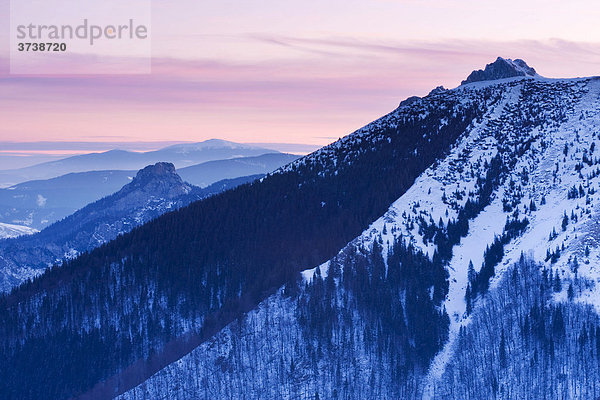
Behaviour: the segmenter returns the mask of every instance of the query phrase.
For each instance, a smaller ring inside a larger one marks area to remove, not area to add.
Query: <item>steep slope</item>
[[[369,399],[392,398],[411,399],[419,396],[420,382],[432,357],[447,338],[448,317],[430,291],[443,293],[445,285],[434,279],[442,270],[423,255],[398,243],[393,244],[385,263],[382,257],[381,248],[377,241],[372,248],[349,246],[325,268],[317,268],[307,284],[302,280],[291,282],[252,311],[176,362],[166,367],[147,381],[119,398],[124,399],[154,398],[183,399],[192,395],[196,398],[240,398],[271,399],[290,398],[313,399],[318,397],[327,398]]]
[[[498,289],[506,271],[526,253],[536,261],[519,263],[517,268],[544,268],[546,276],[558,276],[563,283],[537,299],[538,321],[552,327],[558,303],[570,299],[600,307],[595,284],[600,277],[596,265],[598,261],[597,191],[600,186],[600,159],[595,155],[600,121],[600,80],[596,78],[564,80],[517,78],[467,84],[453,90],[432,92],[431,97],[458,96],[467,99],[476,94],[482,99],[495,99],[484,116],[468,127],[447,156],[427,169],[385,213],[332,260],[317,269],[322,277],[349,254],[370,252],[381,243],[387,284],[394,289],[396,262],[389,250],[396,241],[428,254],[430,260],[446,266],[449,287],[437,309],[445,309],[449,316],[448,339],[431,361],[428,371],[414,373],[389,380],[398,357],[402,360],[407,352],[391,346],[396,342],[387,340],[384,354],[368,347],[382,335],[372,333],[369,313],[345,317],[345,310],[361,310],[358,306],[336,308],[307,332],[302,327],[302,303],[296,298],[307,298],[327,308],[333,303],[322,300],[330,298],[299,285],[300,294],[277,293],[249,314],[176,363],[172,364],[121,398],[136,399],[145,397],[179,399],[193,394],[198,398],[314,398],[316,392],[323,398],[335,398],[343,391],[343,398],[488,398],[499,395],[500,364],[489,367],[490,360],[499,360],[500,336],[492,334],[500,326],[519,326],[511,310],[524,310],[531,306],[531,292],[516,290],[512,296]],[[547,371],[541,362],[518,389],[510,392],[512,380],[502,378],[503,398],[539,398],[545,394],[551,398],[586,398],[593,393],[596,368],[582,374],[568,352],[581,339],[581,349],[588,349],[589,333],[582,339],[582,326],[597,326],[598,318],[591,308],[566,306],[565,320],[577,326],[560,348],[563,365]],[[538,363],[530,351],[539,345],[517,350],[517,328],[506,332],[505,363],[516,371],[524,357],[532,363]],[[355,295],[345,285],[347,270],[353,271],[358,263],[352,260],[330,283],[341,300]],[[569,381],[562,386],[533,387],[531,382],[543,383],[543,373],[568,373]],[[517,305],[504,313],[499,305],[486,310],[489,295],[493,303],[499,294],[504,303]],[[539,291],[539,280],[533,272],[524,274],[521,286],[536,285]],[[323,152],[298,161],[305,164],[319,163]],[[308,340],[319,329],[326,333],[326,340]],[[408,310],[406,300],[412,298],[398,291],[403,306],[395,310]],[[371,263],[367,277],[377,277],[377,263]],[[314,282],[315,269],[304,272],[305,279]],[[370,308],[371,314],[391,306],[379,304]],[[487,341],[477,329],[483,329],[496,339]],[[550,358],[547,338],[539,344]],[[435,279],[431,283],[431,298],[436,299]],[[470,327],[472,311],[479,322]],[[406,107],[425,101],[414,98]],[[267,386],[266,395],[261,396],[258,388]],[[467,379],[480,379],[475,386]],[[390,332],[404,332],[396,326]],[[355,139],[351,136],[336,145]],[[445,372],[448,363],[454,370]],[[349,343],[342,338],[355,337]]]
[[[568,292],[577,291],[576,283],[563,280],[546,266],[523,257],[520,261],[510,267],[498,282],[497,286],[483,299],[473,312],[470,323],[461,329],[457,337],[455,350],[442,377],[430,393],[436,399],[460,398],[481,399],[499,398],[506,399],[594,399],[598,397],[600,377],[600,319],[593,306],[576,301],[556,301],[556,297],[566,286]]]
[[[299,271],[326,261],[366,228],[412,185],[415,179],[436,160],[445,156],[457,140],[481,120],[503,96],[503,89],[482,87],[470,91],[435,94],[406,105],[339,141],[295,162],[259,181],[192,204],[176,212],[169,213],[93,251],[52,270],[0,300],[0,347],[5,362],[0,364],[0,392],[6,398],[43,395],[59,398],[71,397],[95,387],[89,398],[109,398],[136,385],[163,366],[180,357],[242,313],[250,310],[287,281],[294,280]],[[445,282],[443,270],[437,262],[431,269],[443,272],[436,277],[436,303],[443,297]],[[39,358],[41,351],[53,364],[34,370],[25,367]],[[427,307],[435,303],[422,297]],[[408,355],[413,349],[403,346]]]

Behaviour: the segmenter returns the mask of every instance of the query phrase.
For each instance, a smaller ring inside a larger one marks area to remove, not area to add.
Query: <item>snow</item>
[[[4,223],[0,223],[0,239],[9,238],[14,238],[23,235],[28,235],[36,233],[39,230],[22,225],[16,225]]]
[[[600,111],[596,102],[600,95],[599,80],[554,80],[535,77],[535,81],[551,85],[557,83],[573,87],[575,91],[590,89],[571,113],[567,121],[559,125],[533,129],[526,137],[519,137],[520,132],[512,132],[517,143],[532,138],[531,150],[517,159],[511,173],[496,191],[492,201],[469,225],[469,233],[453,250],[453,256],[448,266],[449,278],[449,293],[443,305],[450,316],[449,340],[433,361],[424,386],[423,399],[432,398],[436,380],[440,379],[453,352],[453,347],[460,327],[468,324],[470,320],[466,315],[465,293],[468,281],[467,266],[471,260],[477,272],[481,266],[486,247],[492,243],[495,236],[502,234],[508,213],[503,210],[502,200],[505,193],[511,194],[507,182],[513,180],[523,185],[525,194],[517,206],[522,216],[531,199],[535,201],[538,211],[528,213],[529,227],[522,236],[511,241],[505,248],[505,255],[491,283],[492,291],[508,266],[519,260],[522,252],[543,263],[548,249],[553,250],[556,245],[565,243],[566,248],[556,265],[546,265],[560,271],[562,277],[575,278],[568,264],[568,258],[576,252],[581,256],[579,275],[593,282],[600,282],[600,271],[594,262],[584,263],[581,241],[585,238],[596,247],[600,242],[600,235],[588,235],[580,233],[576,236],[574,232],[600,231],[600,204],[596,205],[593,219],[580,218],[576,224],[571,223],[566,232],[562,232],[561,223],[564,211],[570,215],[572,209],[585,209],[585,198],[567,199],[568,188],[582,183],[574,169],[580,158],[568,159],[561,168],[557,180],[552,179],[556,160],[562,161],[565,143],[572,144],[574,131],[579,130],[581,143],[571,146],[570,154],[589,148],[593,135],[600,130]],[[478,82],[463,86],[455,91],[467,92],[499,84],[509,86],[502,99],[484,119],[484,124],[472,128],[440,164],[425,171],[404,195],[391,205],[388,211],[348,246],[368,245],[381,235],[384,243],[391,243],[399,234],[431,256],[436,247],[431,243],[425,244],[416,229],[407,230],[407,217],[423,216],[436,222],[441,218],[446,223],[458,213],[442,200],[442,193],[449,195],[460,188],[467,193],[474,189],[475,180],[455,170],[452,166],[453,162],[461,162],[466,167],[475,166],[478,160],[491,160],[500,145],[487,131],[485,124],[495,120],[505,112],[505,107],[509,107],[520,101],[523,85],[533,79],[520,77],[490,82]],[[600,292],[592,287],[582,292],[576,300],[591,303],[600,311]],[[530,177],[529,183],[524,183],[518,173],[524,167],[528,169]],[[303,272],[304,279],[310,280],[316,269],[312,268]],[[548,234],[555,228],[559,236],[549,243]],[[600,176],[592,179],[594,188],[600,191]],[[592,249],[590,259],[600,260],[600,252]],[[322,275],[326,275],[328,262],[319,266]],[[585,166],[582,172],[584,176],[597,166]],[[545,151],[541,151],[541,139],[549,145]],[[582,112],[588,113],[584,123],[579,119]],[[466,149],[469,155],[466,159],[460,157]],[[542,196],[546,197],[546,205],[540,205]],[[398,229],[392,234],[392,226]],[[386,234],[382,233],[385,224]]]
[[[347,246],[369,245],[381,236],[383,243],[391,243],[400,236],[431,256],[435,249],[433,244],[424,242],[416,227],[412,228],[410,222],[421,216],[436,223],[441,218],[445,224],[458,215],[458,209],[464,205],[470,192],[476,190],[477,177],[486,176],[484,164],[500,152],[514,163],[491,198],[491,203],[469,222],[469,232],[453,250],[453,255],[448,265],[449,279],[449,293],[442,305],[450,317],[449,339],[434,359],[424,383],[423,399],[433,398],[436,385],[452,356],[457,335],[461,327],[469,324],[470,319],[466,314],[465,291],[468,283],[467,266],[472,261],[476,271],[481,267],[485,249],[503,231],[507,216],[513,213],[504,210],[503,199],[514,198],[520,216],[528,217],[529,225],[522,235],[510,241],[505,247],[503,260],[496,268],[496,274],[490,283],[490,292],[494,289],[506,270],[525,253],[566,279],[585,282],[574,300],[594,305],[600,313],[600,292],[594,285],[600,278],[600,214],[600,176],[591,176],[598,166],[584,164],[581,178],[575,168],[586,151],[589,157],[591,142],[598,146],[592,158],[600,157],[600,79],[549,79],[535,76],[471,83],[438,95],[457,96],[463,104],[476,98],[480,89],[490,87],[498,89],[501,95],[499,102],[491,106],[481,123],[471,126],[447,157],[425,171],[404,194],[391,205],[387,212],[373,223]],[[351,142],[380,140],[375,134],[377,126],[396,124],[405,108],[416,104],[412,103],[398,109],[347,137],[283,168],[287,170],[303,163],[319,163],[336,165],[334,150]],[[528,131],[513,121],[520,116],[523,96],[534,103],[535,113],[542,121]],[[569,199],[567,195],[569,188],[580,185],[597,190],[595,194],[580,198]],[[311,280],[317,267],[326,277],[329,261],[301,272],[305,280]],[[545,260],[547,251],[564,245],[565,249],[555,264]],[[570,216],[572,212],[577,213],[577,221],[570,220],[566,230],[562,231],[561,222],[565,212]],[[531,144],[521,155],[516,151],[524,142]],[[580,269],[574,273],[572,260],[577,255]],[[564,291],[555,296],[555,301],[567,301]],[[521,195],[511,187],[511,181],[522,189]],[[549,241],[549,234],[554,228],[558,236]],[[460,191],[468,194],[460,198],[453,194]],[[532,200],[538,210],[527,209]],[[566,143],[569,147],[568,156],[563,154]],[[384,244],[384,259],[388,248]],[[555,115],[559,111],[564,111],[564,115]],[[522,171],[526,171],[528,178],[524,178]],[[589,256],[584,255],[589,246]],[[345,248],[338,255],[343,256]]]

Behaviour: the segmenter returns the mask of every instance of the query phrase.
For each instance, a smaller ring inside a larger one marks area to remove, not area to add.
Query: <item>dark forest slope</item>
[[[460,135],[485,114],[500,97],[502,89],[485,88],[460,94],[453,92],[437,93],[403,106],[359,131],[263,179],[208,198],[161,217],[93,251],[52,270],[0,299],[0,398],[67,398],[86,392],[96,384],[138,362],[153,359],[164,350],[166,344],[189,333],[209,333],[255,305],[274,289],[295,278],[298,271],[317,265],[330,258],[349,241],[359,234],[413,183],[414,179],[438,158],[445,155]],[[121,381],[101,394],[110,397],[138,382]],[[141,374],[146,376],[156,370],[152,366]]]

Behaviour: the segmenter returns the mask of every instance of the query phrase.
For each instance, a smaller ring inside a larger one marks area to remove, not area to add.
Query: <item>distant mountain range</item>
[[[253,157],[246,157],[223,160],[210,161],[205,163],[183,168],[178,170],[179,175],[187,182],[202,187],[206,186],[220,180],[255,174],[266,174],[294,161],[300,157],[296,155],[283,153],[271,153]]]
[[[112,150],[104,152],[79,155],[18,169],[0,171],[0,188],[31,180],[47,179],[75,172],[115,170],[136,170],[157,162],[169,162],[174,164],[177,169],[209,161],[256,156],[268,153],[277,153],[277,151],[256,146],[236,143],[218,139],[211,139],[203,142],[191,144],[180,144],[166,147],[158,150],[145,152],[136,152],[121,150]]]
[[[40,229],[44,228],[92,202],[116,192],[124,185],[130,182],[137,172],[132,170],[112,170],[108,171],[94,171],[70,173],[62,176],[45,180],[28,181],[0,190],[0,222]],[[283,153],[267,153],[259,156],[210,161],[180,169],[177,173],[187,182],[200,187],[206,187],[218,181],[252,175],[266,174],[295,160],[299,156]]]

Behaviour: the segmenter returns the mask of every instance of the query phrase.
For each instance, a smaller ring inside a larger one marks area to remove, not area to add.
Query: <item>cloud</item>
[[[148,150],[152,150],[176,144],[183,143],[180,141],[147,141],[149,142],[137,141],[133,142],[113,141],[119,135],[102,137],[105,141],[40,141],[32,142],[10,141],[0,141],[0,153],[6,154],[11,153],[15,155],[24,154],[34,154],[37,152],[61,152],[61,154],[70,152],[77,153],[84,151],[104,151],[112,149],[123,149],[139,151]]]
[[[217,136],[245,142],[270,142],[274,141],[324,143],[330,138],[341,136],[393,109],[401,100],[412,95],[425,95],[435,86],[455,87],[474,69],[479,69],[499,56],[524,59],[542,75],[550,77],[594,76],[600,69],[600,43],[571,42],[557,39],[541,41],[522,40],[518,41],[450,40],[432,42],[370,39],[346,37],[299,37],[246,34],[244,43],[251,47],[253,41],[268,49],[268,57],[253,61],[231,58],[211,59],[153,58],[151,75],[64,75],[53,77],[0,75],[0,119],[4,120],[0,132],[0,141],[25,140],[103,141],[112,142],[135,140],[144,141],[162,140],[166,137],[175,141],[197,141]],[[85,57],[73,57],[73,63],[84,62]],[[279,53],[278,48],[299,50]],[[36,109],[36,118],[29,117],[32,109]]]
[[[255,40],[282,46],[316,52],[320,51],[338,56],[365,56],[369,54],[406,59],[414,58],[414,61],[428,60],[432,61],[451,60],[458,64],[464,64],[483,57],[492,62],[496,56],[503,55],[507,58],[523,58],[539,61],[543,68],[548,64],[556,65],[556,70],[563,72],[567,76],[578,72],[577,68],[582,63],[598,66],[600,62],[600,42],[577,42],[559,39],[502,41],[451,39],[440,41],[411,41],[379,40],[343,37],[315,38],[292,37],[261,34],[248,34]],[[473,70],[479,65],[472,65]],[[578,59],[570,59],[574,55]]]
[[[36,202],[38,206],[40,208],[45,206],[47,201],[47,198],[46,198],[40,194],[39,195],[38,193]]]

